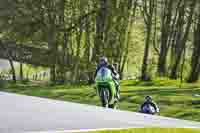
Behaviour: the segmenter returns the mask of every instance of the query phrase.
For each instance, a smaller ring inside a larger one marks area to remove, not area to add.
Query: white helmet
[[[108,64],[106,63],[108,63],[108,59],[104,56],[102,57],[100,57],[100,63]]]

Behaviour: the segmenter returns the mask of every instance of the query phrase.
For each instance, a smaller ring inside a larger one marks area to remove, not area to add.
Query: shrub
[[[5,81],[1,79],[0,80],[0,89],[4,88],[6,84],[6,81]]]

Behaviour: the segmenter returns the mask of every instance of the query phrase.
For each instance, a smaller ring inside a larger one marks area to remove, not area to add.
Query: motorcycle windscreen
[[[102,67],[97,73],[95,80],[98,82],[108,82],[112,81],[112,74],[111,70],[105,67]]]

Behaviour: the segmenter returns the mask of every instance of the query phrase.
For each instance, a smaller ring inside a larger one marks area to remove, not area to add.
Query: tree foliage
[[[55,63],[50,67],[51,75],[51,81],[66,81],[66,72],[71,71],[71,81],[80,81],[83,77],[92,82],[95,67],[99,57],[104,55],[108,57],[110,63],[117,63],[117,68],[122,78],[124,71],[129,65],[133,66],[139,64],[129,64],[135,60],[131,55],[138,50],[135,49],[131,51],[130,49],[138,47],[144,48],[144,51],[136,53],[143,57],[141,67],[136,71],[141,71],[141,79],[145,80],[152,76],[151,69],[156,70],[159,76],[167,76],[174,79],[180,77],[180,73],[182,66],[180,62],[190,60],[191,65],[187,70],[188,79],[192,82],[198,80],[199,74],[199,54],[198,35],[199,1],[197,0],[136,0],[1,0],[0,5],[0,35],[2,40],[10,40],[20,43],[35,45],[42,48],[47,48],[52,52],[48,55]],[[132,38],[137,28],[137,23],[143,23],[144,41],[138,46],[132,42],[138,41]],[[56,52],[62,52],[63,56],[63,62],[73,66],[66,70],[63,65],[59,65],[57,62]],[[193,77],[195,71],[196,76]]]

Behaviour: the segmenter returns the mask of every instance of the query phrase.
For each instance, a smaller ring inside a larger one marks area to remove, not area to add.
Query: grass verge
[[[168,128],[140,128],[136,129],[122,130],[116,131],[118,130],[114,131],[101,131],[87,132],[88,133],[199,133],[200,131],[200,130],[196,129],[184,129]]]

